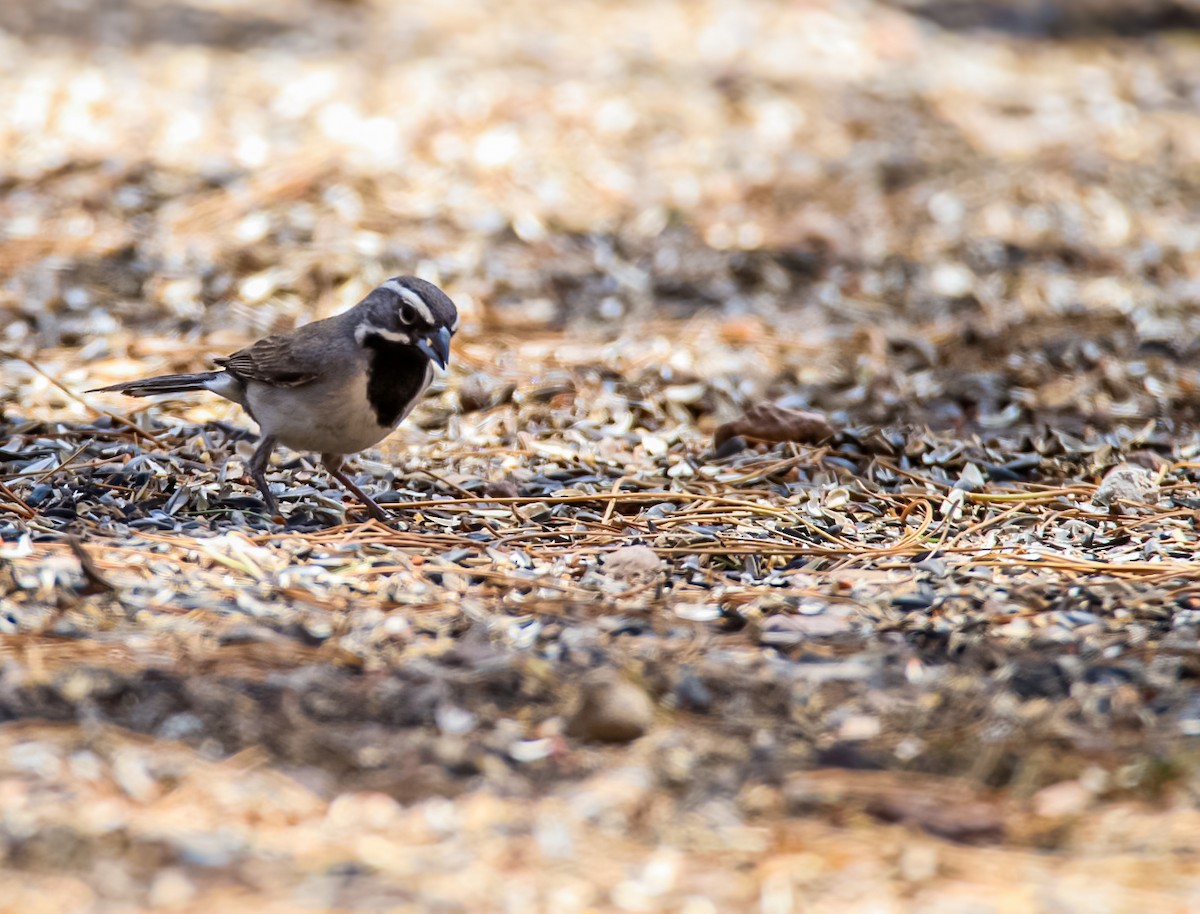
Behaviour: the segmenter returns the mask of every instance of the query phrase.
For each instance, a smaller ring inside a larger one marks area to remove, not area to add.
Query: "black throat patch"
[[[365,337],[364,344],[371,352],[368,374],[367,397],[380,425],[386,427],[394,427],[408,410],[411,404],[421,395],[429,362],[424,355],[413,347],[385,340],[377,334]]]

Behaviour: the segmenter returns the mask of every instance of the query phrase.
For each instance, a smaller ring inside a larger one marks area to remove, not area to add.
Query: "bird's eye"
[[[399,310],[398,314],[401,324],[406,325],[410,325],[414,323],[417,317],[415,309],[410,304],[402,304]]]

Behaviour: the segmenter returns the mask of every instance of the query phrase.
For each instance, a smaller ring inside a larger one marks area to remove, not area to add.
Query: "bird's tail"
[[[211,371],[198,373],[165,375],[139,380],[119,383],[87,391],[88,393],[97,392],[118,392],[131,396],[144,396],[210,389],[210,384],[225,372]]]

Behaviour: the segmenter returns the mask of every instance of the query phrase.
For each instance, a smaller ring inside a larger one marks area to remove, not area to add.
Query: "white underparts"
[[[411,337],[407,334],[389,330],[375,326],[368,321],[363,321],[355,330],[355,340],[361,347],[368,336],[378,336],[388,341],[411,345]]]
[[[244,387],[233,375],[227,372],[220,372],[204,385],[208,390],[230,401],[245,405]]]

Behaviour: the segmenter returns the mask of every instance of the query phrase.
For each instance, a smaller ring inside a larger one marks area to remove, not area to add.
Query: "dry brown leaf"
[[[834,436],[835,429],[825,416],[818,413],[791,409],[770,403],[764,403],[750,408],[739,419],[719,426],[714,434],[714,449],[736,436],[774,442],[792,442],[806,444],[814,444]]]

